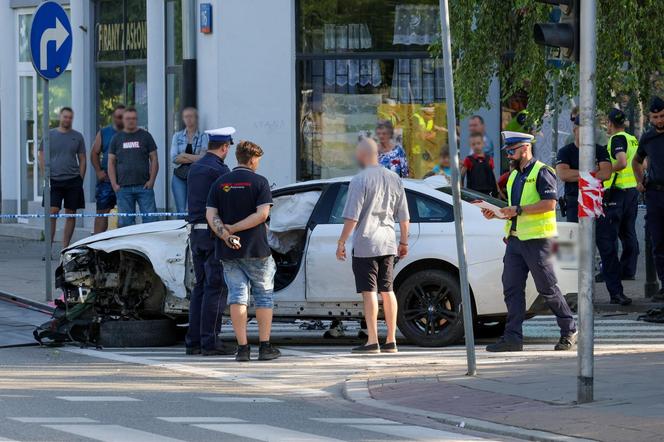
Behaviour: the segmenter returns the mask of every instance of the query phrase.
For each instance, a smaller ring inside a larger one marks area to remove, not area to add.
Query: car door
[[[358,301],[351,264],[351,251],[350,240],[347,246],[348,257],[346,261],[337,261],[336,256],[337,242],[342,230],[344,220],[342,215],[346,200],[348,188],[348,183],[335,183],[329,187],[322,197],[316,214],[312,217],[311,232],[306,253],[306,295],[307,301],[333,302]],[[412,243],[418,234],[418,224],[412,224],[409,234]],[[398,224],[396,227],[398,236]]]

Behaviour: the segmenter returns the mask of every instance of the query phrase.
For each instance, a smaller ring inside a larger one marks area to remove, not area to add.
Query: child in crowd
[[[484,150],[484,136],[480,133],[473,133],[470,138],[470,146],[472,153],[464,159],[463,166],[461,170],[462,179],[466,177],[466,187],[473,190],[489,195],[496,196],[498,193],[496,180],[493,170],[494,166],[493,159],[485,155]]]

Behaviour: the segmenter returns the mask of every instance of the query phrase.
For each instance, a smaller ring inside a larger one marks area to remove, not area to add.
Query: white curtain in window
[[[394,67],[390,97],[400,103],[418,103],[429,104],[442,101],[444,98],[444,75],[443,71],[442,60],[438,59],[396,59]]]
[[[341,59],[343,60],[325,60],[325,81],[327,85],[349,86],[364,85],[380,86],[382,79],[379,60]],[[331,52],[343,52],[364,49],[369,49],[373,46],[370,32],[366,23],[342,25],[330,24],[324,24],[324,32],[325,50]]]
[[[440,33],[439,7],[431,5],[409,5],[397,5],[395,11],[395,22],[393,44],[414,45],[427,45],[433,43],[437,38]]]

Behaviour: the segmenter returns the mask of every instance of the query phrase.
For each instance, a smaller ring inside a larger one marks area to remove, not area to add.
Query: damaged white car
[[[189,295],[194,279],[188,244],[188,227],[185,221],[164,221],[132,226],[95,235],[74,244],[62,252],[61,263],[56,272],[56,282],[67,300],[74,302],[93,299],[95,322],[102,323],[115,318],[130,322],[162,316],[186,323]],[[275,281],[275,319],[331,319],[358,320],[362,318],[361,298],[356,294],[350,262],[338,262],[335,257],[336,244],[343,225],[342,215],[350,178],[343,178],[299,183],[273,190],[274,204],[269,222],[269,239],[277,266]],[[459,342],[463,335],[462,305],[459,284],[452,200],[447,182],[440,176],[423,180],[404,180],[411,218],[409,255],[397,263],[395,270],[395,291],[399,302],[398,325],[401,332],[411,343],[423,346],[443,346]],[[492,325],[498,330],[504,322],[506,312],[501,285],[502,262],[505,246],[502,240],[503,222],[497,220],[487,221],[470,201],[486,197],[463,190],[463,205],[469,281],[473,300],[472,308],[477,328]],[[557,273],[561,290],[574,304],[577,291],[576,224],[559,223]],[[530,279],[527,289],[527,304],[532,317],[543,305]],[[493,204],[505,204],[492,199]]]

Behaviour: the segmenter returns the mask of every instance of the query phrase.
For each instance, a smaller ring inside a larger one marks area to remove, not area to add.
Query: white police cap
[[[511,131],[503,131],[501,133],[503,140],[503,145],[502,149],[508,148],[510,146],[515,144],[520,143],[526,142],[531,143],[535,137],[533,135],[526,133]]]
[[[205,131],[209,138],[209,141],[225,143],[228,142],[233,145],[232,135],[236,132],[235,128],[231,127],[224,127],[222,128],[214,129]]]

